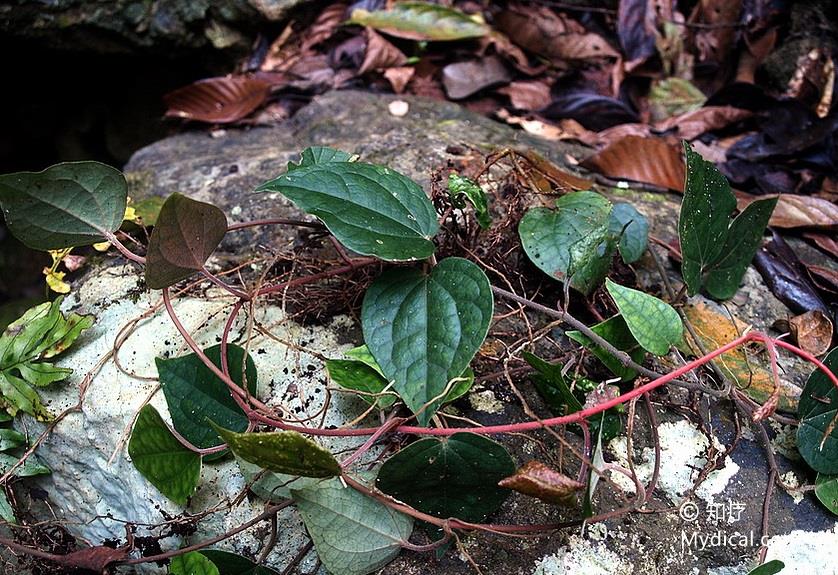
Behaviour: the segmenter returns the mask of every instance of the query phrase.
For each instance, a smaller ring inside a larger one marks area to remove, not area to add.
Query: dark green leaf
[[[523,358],[537,371],[530,377],[540,393],[553,411],[557,413],[572,413],[582,409],[582,405],[578,398],[573,394],[568,386],[562,373],[562,366],[549,363],[529,352],[523,352]]]
[[[418,269],[396,269],[386,272],[374,282],[366,292],[362,310],[362,323],[365,341],[387,379],[393,381],[393,387],[422,424],[426,424],[442,402],[442,396],[452,379],[461,376],[484,340],[492,318],[494,302],[489,281],[481,269],[467,260],[459,258],[446,258],[425,275]]]
[[[380,367],[370,352],[368,346],[365,344],[344,352],[345,357],[349,359],[358,361],[370,367],[383,377],[385,377]]]
[[[8,523],[12,524],[16,524],[16,519],[14,513],[14,511],[9,503],[4,489],[0,488],[0,519]]]
[[[622,316],[618,314],[598,324],[591,327],[592,331],[610,343],[619,350],[627,352],[633,361],[641,363],[645,355],[645,351],[638,343],[632,334]],[[629,381],[637,377],[637,372],[629,367],[625,367],[615,358],[579,331],[570,331],[565,334],[571,339],[579,343],[596,355],[604,365],[623,381]]]
[[[354,489],[346,487],[336,478],[300,490],[292,489],[292,495],[314,544],[319,557],[327,571],[341,575],[365,575],[379,569],[391,561],[399,554],[403,542],[408,540],[413,528],[412,518],[396,511]]]
[[[4,428],[0,430],[0,452],[10,450],[25,444],[26,442],[26,437],[21,433],[12,429]]]
[[[784,562],[777,560],[771,560],[749,571],[748,575],[775,575],[783,570],[785,566]]]
[[[101,163],[88,161],[57,164],[41,172],[20,172],[0,176],[0,200],[7,225],[14,236],[30,248],[45,250],[87,245],[103,241],[104,234],[117,231],[122,223],[127,201],[127,185],[121,172]]]
[[[436,213],[431,202],[420,186],[405,176],[386,167],[360,162],[338,162],[330,161],[297,168],[258,187],[257,192],[280,192],[305,211],[320,218],[334,236],[347,247],[360,254],[375,256],[388,261],[405,261],[427,258],[435,252],[432,240],[438,229]]]
[[[468,178],[460,176],[455,173],[450,173],[448,181],[448,189],[453,201],[457,207],[464,207],[465,203],[459,196],[465,196],[474,208],[477,220],[481,228],[488,229],[491,224],[491,217],[488,207],[488,202],[486,194],[480,186],[475,182]]]
[[[455,9],[426,2],[397,2],[388,10],[369,11],[362,9],[353,10],[349,23],[367,26],[397,37],[416,40],[443,41],[480,37],[488,34],[489,28],[484,24]]]
[[[277,502],[291,497],[290,489],[304,489],[322,480],[321,479],[272,472],[240,458],[236,458],[239,467],[252,492],[257,496],[268,501]]]
[[[377,403],[379,409],[385,409],[393,405],[397,398],[395,392],[390,391],[376,397],[375,394],[382,394],[387,386],[387,381],[374,369],[361,361],[328,359],[326,363],[327,371],[331,380],[341,387],[363,392],[357,396],[370,404]]]
[[[622,286],[606,279],[606,285],[632,335],[643,348],[656,355],[666,355],[669,351],[670,347],[680,342],[683,330],[683,324],[676,311],[669,305],[657,298],[640,291]]]
[[[715,262],[708,272],[704,282],[707,292],[716,299],[727,299],[736,294],[745,273],[762,241],[762,236],[779,198],[777,197],[752,202],[733,221],[729,229],[723,252],[719,260]]]
[[[377,488],[419,510],[441,518],[455,517],[469,522],[481,522],[497,510],[509,494],[507,489],[498,487],[497,483],[515,472],[515,463],[502,445],[479,435],[470,433],[458,433],[446,438],[427,438],[414,442],[386,461],[380,469],[377,480]]]
[[[329,451],[297,432],[289,431],[262,433],[237,433],[212,425],[237,457],[273,472],[306,477],[322,478],[339,475],[341,471],[339,464]]]
[[[820,502],[833,514],[838,515],[838,475],[825,475],[819,473],[816,479],[815,493]]]
[[[207,550],[201,550],[200,554],[207,558],[217,567],[220,575],[279,575],[272,569],[259,565],[240,555],[222,550],[209,549]]]
[[[209,558],[198,552],[191,552],[173,557],[169,566],[169,571],[170,575],[220,575],[219,570]]]
[[[179,505],[185,505],[188,499],[194,492],[200,480],[201,464],[200,455],[184,447],[172,434],[155,408],[147,404],[140,411],[129,442],[128,451],[135,468],[165,496]]]
[[[17,320],[11,323],[0,338],[0,407],[13,416],[19,410],[42,419],[47,419],[49,415],[32,386],[42,386],[65,379],[73,369],[56,367],[41,360],[56,356],[69,347],[83,331],[93,324],[93,316],[81,316],[74,313],[64,316],[60,310],[62,297],[50,302],[46,302],[28,310]]]
[[[146,284],[153,289],[162,289],[189,277],[194,273],[202,269],[206,261],[220,243],[227,231],[227,219],[223,212],[213,205],[191,199],[179,193],[173,193],[166,201],[161,209],[149,242],[146,259]]]
[[[202,449],[214,447],[223,443],[217,433],[209,426],[208,421],[212,421],[225,428],[238,432],[245,431],[249,423],[246,415],[233,398],[226,384],[219,378],[194,354],[171,359],[156,358],[156,363],[161,387],[164,393],[175,430],[195,446]],[[242,369],[246,351],[240,347],[230,343],[227,347],[228,370],[234,382],[243,387]],[[251,357],[247,354],[245,371],[248,391],[255,395],[257,387],[257,370]],[[216,366],[221,367],[220,345],[215,345],[203,351]]]
[[[290,162],[286,165],[288,173],[296,169],[308,167],[317,164],[323,164],[331,162],[348,162],[352,160],[352,155],[343,151],[327,147],[321,147],[315,146],[304,149],[301,154],[301,158],[298,163]]]
[[[628,264],[639,260],[646,249],[648,241],[648,223],[645,217],[629,204],[618,202],[613,205],[609,222],[609,232],[620,240],[618,246],[623,261]]]
[[[18,477],[27,477],[50,474],[51,470],[45,465],[41,461],[36,455],[30,455],[23,464],[14,471],[13,476]],[[11,455],[7,453],[0,453],[0,475],[4,474],[14,465],[19,461],[19,457]]]
[[[612,205],[605,197],[593,192],[574,192],[561,197],[556,202],[556,209],[532,208],[524,215],[519,225],[519,235],[524,249],[531,261],[549,276],[560,281],[570,278],[571,286],[583,293],[587,294],[600,284],[609,267],[614,247],[609,231],[609,219]]]
[[[808,379],[801,394],[798,410],[800,421],[797,434],[798,449],[809,466],[820,473],[827,475],[838,475],[838,391],[832,382],[820,369],[816,368]],[[823,361],[833,374],[838,374],[838,348],[834,348]]]

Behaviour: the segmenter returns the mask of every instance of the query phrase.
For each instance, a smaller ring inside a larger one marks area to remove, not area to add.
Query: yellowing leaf
[[[69,293],[71,288],[69,283],[62,281],[66,274],[65,272],[59,272],[44,268],[43,272],[46,277],[46,282],[50,289],[51,290],[57,293],[64,294]]]

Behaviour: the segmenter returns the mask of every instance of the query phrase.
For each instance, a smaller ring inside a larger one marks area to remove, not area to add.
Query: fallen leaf
[[[681,139],[692,140],[707,132],[721,129],[752,116],[752,112],[729,106],[707,106],[669,118],[655,124],[654,129],[660,132],[664,132],[675,129]]]
[[[482,59],[449,64],[442,69],[442,81],[449,98],[456,100],[465,98],[485,88],[507,82],[511,79],[511,75],[499,57],[491,56]]]
[[[538,461],[534,460],[528,462],[516,470],[515,474],[500,481],[498,485],[541,500],[550,503],[565,506],[573,506],[577,503],[576,494],[586,486]]]
[[[247,116],[266,101],[270,93],[271,86],[268,82],[245,76],[227,76],[204,79],[166,94],[164,98],[167,107],[166,116],[212,123],[228,123],[237,121]]]
[[[574,190],[579,191],[591,189],[593,183],[589,180],[570,173],[560,168],[551,161],[532,150],[517,150],[516,152],[527,160],[532,167],[549,180],[559,189],[564,190]]]
[[[403,66],[407,61],[407,57],[395,46],[373,30],[371,27],[365,30],[367,41],[364,59],[358,73],[363,74],[369,71],[373,70],[397,67]]]
[[[411,66],[405,66],[403,67],[391,67],[384,70],[383,74],[390,84],[393,90],[396,94],[400,94],[404,92],[408,84],[415,74],[415,68]]]
[[[742,8],[742,0],[702,0],[696,5],[687,23],[701,25],[695,33],[694,42],[699,54],[699,61],[721,64],[727,61],[728,56],[734,45]]]
[[[615,179],[624,179],[651,184],[661,187],[683,192],[685,177],[684,164],[679,150],[659,138],[648,138],[628,136],[610,145],[600,152],[588,158],[581,163],[582,166]]]
[[[680,115],[697,110],[704,104],[706,98],[702,92],[689,81],[678,77],[670,77],[653,82],[649,93],[648,100],[652,120],[659,122],[671,117]]]
[[[515,81],[497,90],[497,92],[506,95],[515,109],[524,110],[532,111],[539,110],[549,105],[551,101],[550,88],[545,82],[538,80],[531,80],[527,81]]]
[[[823,291],[831,294],[838,297],[838,271],[833,269],[807,263],[806,267],[815,285]]]
[[[812,310],[818,310],[827,314],[830,312],[807,275],[804,267],[794,252],[778,234],[774,231],[772,240],[761,247],[756,253],[753,264],[761,275],[765,283],[774,295],[795,313],[802,313]]]
[[[817,233],[805,232],[803,236],[812,241],[821,249],[836,258],[838,258],[838,241],[827,235]]]
[[[786,194],[781,194],[776,207],[769,222],[770,226],[781,228],[824,228],[833,229],[838,227],[838,206],[828,201],[816,197]],[[739,192],[737,196],[737,207],[741,210],[754,201],[771,196],[753,196]]]
[[[345,20],[348,6],[344,3],[335,3],[328,6],[321,12],[313,23],[305,30],[304,39],[301,45],[301,52],[308,52],[317,45],[331,38],[337,29]]]
[[[625,103],[617,99],[586,91],[576,90],[564,92],[560,95],[545,109],[540,113],[548,119],[553,120],[568,118],[576,120],[586,128],[598,132],[619,124],[634,123],[639,123],[640,119],[636,112]]]
[[[109,565],[127,558],[130,550],[126,547],[121,547],[116,549],[104,546],[90,547],[64,555],[59,556],[57,562],[66,567],[71,568],[87,570],[99,573],[105,572]]]
[[[812,310],[789,319],[791,333],[800,348],[816,356],[824,355],[830,348],[833,337],[833,324],[829,317],[821,311]]]
[[[489,27],[483,23],[456,9],[426,2],[399,2],[391,6],[389,10],[369,11],[357,8],[352,11],[349,23],[372,27],[392,36],[414,40],[439,41],[459,40],[484,36],[489,32]]]
[[[511,41],[507,35],[497,31],[492,31],[486,38],[486,43],[493,46],[498,54],[511,61],[515,68],[521,72],[529,76],[536,76],[544,73],[548,67],[546,64],[542,64],[534,66],[531,65],[527,56],[520,48]]]
[[[625,65],[627,72],[632,70],[657,53],[657,42],[660,35],[657,30],[657,15],[656,8],[663,8],[671,4],[667,2],[663,3],[654,0],[620,0],[618,8],[617,32],[623,52],[627,59]],[[661,17],[671,21],[671,7],[670,14],[660,14]]]
[[[520,5],[512,5],[496,17],[496,27],[509,36],[517,44],[527,50],[550,59],[585,60],[604,57],[619,58],[620,54],[609,45],[606,40],[597,34],[590,33],[578,22],[562,14],[557,14],[546,7],[524,7]]]
[[[751,327],[717,303],[699,298],[693,298],[682,309],[695,330],[705,349],[715,349],[737,338]],[[739,347],[721,355],[715,361],[725,375],[754,400],[760,402],[766,401],[771,395],[774,388],[773,375],[764,354],[756,355],[749,353],[745,347]],[[791,413],[796,410],[800,389],[781,378],[781,394],[778,408]],[[704,355],[687,332],[682,350],[697,356]]]

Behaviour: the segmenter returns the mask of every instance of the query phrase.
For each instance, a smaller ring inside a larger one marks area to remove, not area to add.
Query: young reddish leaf
[[[167,199],[162,208],[150,239],[146,259],[146,284],[153,289],[160,289],[170,286],[202,269],[204,264],[223,238],[227,230],[227,219],[223,212],[213,205],[191,199],[179,193],[174,193]]]
[[[182,118],[211,123],[228,123],[237,121],[247,116],[265,102],[269,95],[271,85],[265,81],[245,76],[225,76],[204,79],[169,93],[163,98],[167,106],[166,116]]]
[[[646,138],[634,136],[628,136],[611,144],[600,152],[582,162],[582,166],[615,179],[624,179],[651,184],[681,192],[684,190],[685,172],[683,161],[679,150],[658,138]]]
[[[576,504],[576,493],[586,486],[582,483],[576,481],[538,461],[534,460],[528,462],[516,471],[515,474],[500,481],[498,485],[541,500],[546,502],[570,507]]]

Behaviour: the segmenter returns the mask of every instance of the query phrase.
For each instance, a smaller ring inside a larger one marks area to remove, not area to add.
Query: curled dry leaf
[[[166,116],[212,123],[228,123],[235,122],[247,116],[266,101],[270,93],[270,82],[245,76],[227,76],[204,79],[171,92],[163,97],[167,107]]]
[[[791,318],[789,322],[791,333],[800,348],[816,356],[824,355],[830,348],[833,337],[833,324],[829,317],[821,311],[812,310]]]
[[[822,266],[807,263],[806,267],[813,282],[821,291],[830,294],[834,297],[838,297],[838,271]]]
[[[367,44],[363,62],[359,70],[360,75],[372,70],[383,69],[403,66],[407,61],[407,57],[395,46],[373,30],[372,28],[366,28]]]
[[[535,80],[512,82],[508,85],[497,90],[497,92],[507,96],[514,107],[521,110],[535,111],[543,108],[550,104],[551,100],[550,91],[550,86],[543,81]]]
[[[593,184],[590,180],[577,176],[559,168],[556,164],[532,150],[517,150],[516,153],[526,159],[530,166],[541,175],[549,180],[553,185],[562,190],[589,190]]]
[[[512,63],[517,70],[529,76],[534,76],[542,74],[549,67],[545,64],[534,66],[530,65],[529,59],[526,54],[505,35],[497,31],[492,31],[485,39],[486,44],[493,46],[499,55],[503,56]]]
[[[656,131],[665,132],[676,128],[679,137],[687,140],[691,140],[707,132],[724,128],[731,124],[743,120],[752,116],[752,112],[729,106],[709,106],[672,117],[654,125]]]
[[[336,3],[328,6],[321,12],[317,18],[305,31],[305,38],[302,43],[301,48],[301,52],[309,52],[314,47],[333,36],[338,26],[345,22],[348,5],[344,3]]]
[[[603,38],[597,34],[590,33],[578,22],[562,14],[557,14],[546,7],[524,7],[520,5],[513,5],[497,16],[496,23],[497,27],[511,38],[521,47],[534,53],[552,59],[577,60],[585,60],[604,57],[619,58],[620,54]]]
[[[794,252],[775,231],[772,240],[768,242],[757,251],[754,258],[753,265],[761,275],[766,285],[776,297],[794,312],[801,313],[812,310],[819,310],[825,313],[830,312],[809,278],[803,265]]]
[[[455,100],[465,98],[485,88],[507,82],[511,79],[511,75],[501,59],[495,55],[477,60],[449,64],[444,67],[442,73],[442,81],[448,97]]]
[[[515,474],[500,481],[498,485],[541,500],[550,503],[565,506],[575,506],[577,492],[584,489],[585,485],[561,473],[538,461],[533,460],[528,462],[516,471]]]
[[[683,192],[685,179],[685,170],[680,151],[660,138],[628,136],[611,144],[600,152],[588,158],[581,163],[582,166],[612,178],[631,180]]]
[[[838,227],[838,206],[828,201],[816,197],[786,194],[781,194],[777,204],[769,222],[770,226],[780,228],[820,228],[833,229]],[[736,195],[738,207],[741,210],[754,201],[772,196],[753,196],[742,193]]]
[[[411,66],[404,66],[402,67],[394,67],[384,70],[383,74],[390,84],[393,90],[396,94],[400,94],[404,92],[408,84],[415,74],[415,68]]]
[[[819,248],[828,253],[837,259],[838,259],[838,242],[832,236],[819,233],[806,232],[802,235],[816,244]]]

